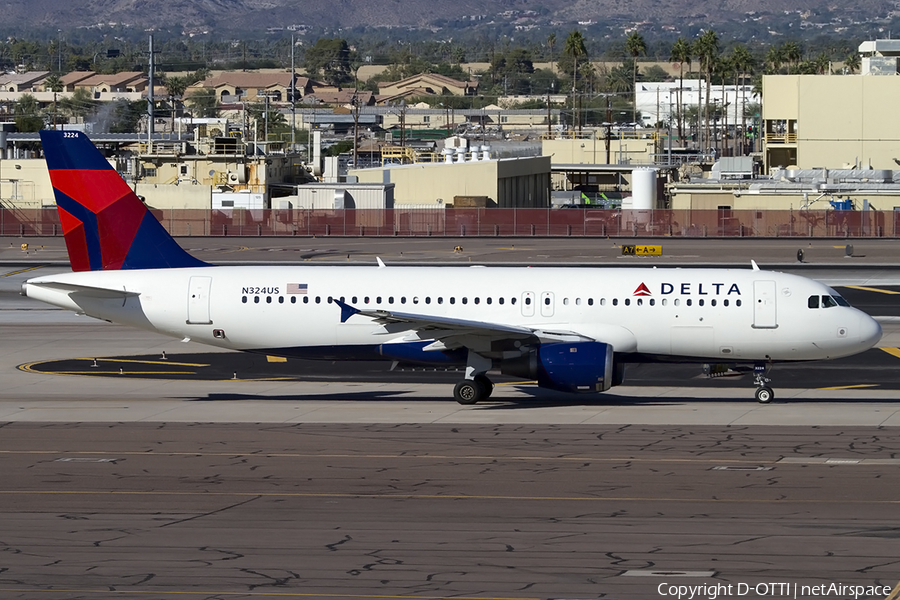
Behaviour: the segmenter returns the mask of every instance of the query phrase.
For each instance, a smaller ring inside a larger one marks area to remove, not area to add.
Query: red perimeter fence
[[[474,237],[589,237],[593,236],[638,237],[900,237],[900,212],[863,211],[731,210],[613,210],[591,209],[412,209],[385,209],[305,210],[155,210],[151,211],[173,236],[323,236]],[[41,209],[0,209],[0,236],[59,236],[62,230],[56,208]]]

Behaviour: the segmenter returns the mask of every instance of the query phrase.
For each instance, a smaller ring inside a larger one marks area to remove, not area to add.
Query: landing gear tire
[[[464,380],[456,384],[454,391],[454,398],[459,404],[466,405],[474,405],[480,400],[486,398],[488,394],[485,391],[485,389],[477,379],[475,380]]]
[[[486,399],[490,397],[494,388],[494,384],[489,380],[487,376],[483,375],[478,375],[473,379],[482,387],[483,395],[482,399]]]
[[[762,404],[766,404],[772,402],[775,396],[774,392],[771,387],[766,386],[762,386],[757,389],[755,395],[758,402]]]

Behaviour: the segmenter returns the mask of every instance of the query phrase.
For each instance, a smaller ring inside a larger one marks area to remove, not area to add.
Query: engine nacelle
[[[578,393],[589,393],[605,391],[616,385],[621,384],[624,379],[624,366],[615,364],[613,346],[599,342],[574,342],[572,343],[553,343],[543,344],[533,351],[520,358],[503,361],[501,368],[503,374],[537,380],[539,386],[560,391]]]

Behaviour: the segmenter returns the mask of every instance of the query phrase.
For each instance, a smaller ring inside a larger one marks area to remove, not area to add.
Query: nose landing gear
[[[757,387],[755,394],[757,401],[762,404],[770,403],[775,397],[773,389],[768,385],[772,380],[766,376],[769,369],[766,365],[758,364],[754,366],[754,383]]]

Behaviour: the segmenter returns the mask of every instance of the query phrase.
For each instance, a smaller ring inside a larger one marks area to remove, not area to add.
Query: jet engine
[[[576,393],[587,393],[602,392],[622,383],[624,379],[624,365],[615,361],[613,346],[600,342],[574,342],[570,343],[551,343],[543,344],[522,357],[502,361],[501,372],[507,375],[537,380],[539,386],[560,391]]]

